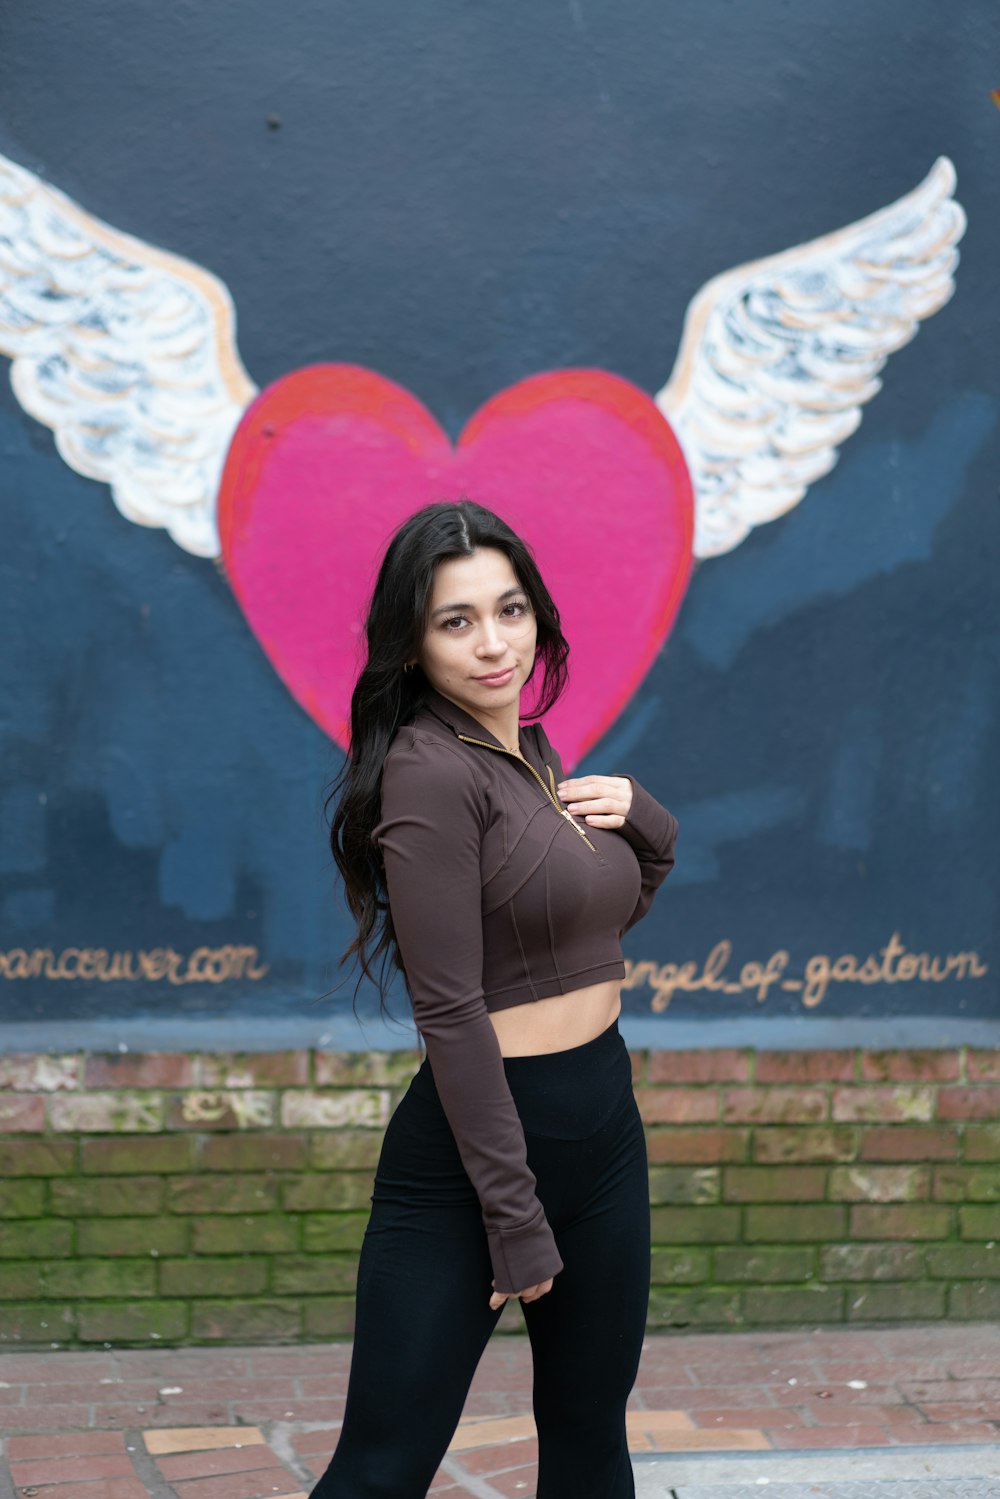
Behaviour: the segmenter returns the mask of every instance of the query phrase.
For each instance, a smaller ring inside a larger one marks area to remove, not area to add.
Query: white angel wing
[[[918,324],[949,300],[966,216],[952,196],[956,178],[951,162],[942,156],[916,190],[865,219],[812,242],[723,273],[706,284],[690,303],[674,372],[655,400],[675,429],[691,469],[696,505],[694,555],[705,558],[731,550],[757,525],[780,516],[800,501],[810,483],[833,468],[840,444],[861,424],[861,408],[881,387],[877,376],[888,356],[915,336]]]
[[[215,517],[217,487],[232,431],[256,391],[240,360],[235,342],[235,315],[227,288],[208,271],[103,224],[30,173],[0,155],[0,351],[13,359],[10,381],[23,408],[53,430],[60,455],[77,472],[109,484],[115,504],[130,521],[166,529],[179,546],[199,556],[216,557],[220,549]]]

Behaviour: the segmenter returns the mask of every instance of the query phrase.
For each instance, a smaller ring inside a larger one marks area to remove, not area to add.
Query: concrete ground
[[[780,1499],[1000,1499],[1000,1326],[984,1324],[657,1336],[648,1338],[628,1420],[638,1499],[737,1499],[764,1494]],[[335,1444],[344,1402],[350,1347],[10,1352],[0,1355],[1,1499],[304,1499]],[[530,1351],[520,1337],[495,1337],[483,1359],[458,1432],[431,1491],[455,1499],[533,1499],[536,1444],[530,1412]]]

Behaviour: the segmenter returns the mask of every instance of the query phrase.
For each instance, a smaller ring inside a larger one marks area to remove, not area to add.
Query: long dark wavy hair
[[[425,635],[435,568],[443,561],[472,555],[478,548],[493,548],[505,554],[534,611],[537,631],[537,651],[529,682],[541,663],[542,679],[530,718],[539,718],[555,704],[566,686],[569,646],[561,631],[559,613],[544,584],[528,544],[493,512],[465,498],[456,501],[433,503],[412,514],[392,537],[380,567],[366,618],[367,657],[352,694],[349,753],[327,797],[332,852],[358,932],[340,958],[341,966],[355,955],[360,967],[355,993],[364,975],[377,985],[382,1012],[386,1010],[386,963],[403,968],[389,910],[381,853],[370,837],[381,816],[381,780],[384,758],[399,728],[412,721],[431,687],[419,665],[404,673],[403,666],[418,655]],[[381,958],[378,976],[372,969]]]

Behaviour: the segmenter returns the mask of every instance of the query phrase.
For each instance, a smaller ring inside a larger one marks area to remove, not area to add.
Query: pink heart
[[[219,520],[226,571],[246,617],[276,671],[299,703],[330,736],[346,745],[351,690],[363,658],[363,615],[383,549],[402,519],[430,501],[466,496],[494,510],[531,544],[543,577],[557,604],[571,648],[569,689],[545,722],[568,771],[611,724],[635,691],[671,629],[691,571],[694,498],[683,454],[668,424],[649,397],[622,379],[600,371],[574,370],[534,376],[496,395],[473,416],[454,447],[425,407],[408,391],[372,371],[349,365],[317,365],[292,373],[262,392],[246,412],[230,445],[220,491]]]

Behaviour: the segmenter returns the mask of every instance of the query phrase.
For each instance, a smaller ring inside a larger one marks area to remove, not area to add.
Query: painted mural
[[[467,494],[502,513],[531,543],[560,608],[572,652],[571,688],[546,721],[569,769],[627,762],[682,819],[676,882],[629,949],[625,1013],[665,1034],[671,1020],[902,1016],[998,1018],[993,923],[1000,876],[975,809],[995,721],[986,618],[971,633],[952,616],[956,579],[980,585],[984,543],[969,526],[943,541],[948,513],[995,425],[995,394],[940,380],[941,346],[909,356],[905,376],[928,421],[904,440],[870,428],[890,361],[965,283],[957,245],[977,215],[945,154],[890,198],[851,190],[864,211],[830,230],[833,193],[806,167],[795,181],[796,223],[812,229],[785,249],[769,223],[766,160],[752,229],[722,208],[735,269],[710,256],[685,295],[668,276],[655,292],[684,321],[672,374],[666,332],[642,338],[644,374],[605,354],[609,314],[628,318],[627,285],[648,310],[651,275],[609,286],[565,312],[575,357],[558,361],[492,298],[493,388],[473,397],[486,383],[458,328],[438,328],[436,392],[401,376],[422,342],[418,296],[385,364],[335,333],[343,303],[334,289],[321,339],[289,336],[264,379],[252,379],[254,327],[288,291],[285,267],[259,274],[249,293],[172,225],[169,249],[130,213],[127,230],[95,212],[80,175],[59,184],[58,154],[40,166],[12,150],[0,156],[0,351],[10,360],[11,400],[1,414],[8,537],[20,523],[5,604],[9,716],[0,853],[0,992],[8,1019],[143,1015],[165,1004],[180,1014],[349,1014],[333,961],[347,931],[324,855],[320,797],[341,753],[373,564],[398,521],[428,500]],[[937,709],[911,695],[897,736],[893,666],[941,654]],[[916,869],[951,812],[966,837],[968,876]],[[300,234],[329,235],[306,158],[291,155],[284,171],[300,174]],[[598,234],[628,257],[630,231],[606,185]],[[559,265],[523,278],[543,299],[577,272],[569,237]],[[681,176],[672,244],[703,188]],[[128,539],[138,525],[175,543],[136,554]],[[391,235],[381,246],[388,274],[410,255]],[[901,584],[907,631],[895,635],[892,595]],[[972,308],[945,344],[978,333]],[[29,594],[43,567],[51,608]],[[722,181],[738,199],[738,152]],[[634,88],[637,63],[618,59],[619,76]],[[939,566],[942,546],[959,547],[961,560]],[[560,169],[546,157],[537,166],[550,185]],[[386,202],[401,185],[383,165]],[[427,249],[448,262],[447,234]],[[205,197],[198,216],[228,211]]]

